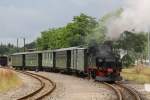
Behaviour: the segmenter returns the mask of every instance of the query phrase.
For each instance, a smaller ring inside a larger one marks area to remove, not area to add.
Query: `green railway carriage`
[[[23,62],[22,55],[13,55],[12,58],[12,65],[15,66],[23,66],[22,60]]]
[[[71,69],[74,70],[82,72],[84,72],[87,66],[87,55],[86,51],[88,51],[84,48],[77,48],[71,51]]]
[[[52,50],[39,51],[29,52],[17,53],[12,55],[12,65],[16,67],[17,66],[23,66],[21,67],[25,69],[29,69],[36,70],[34,69],[45,70],[55,70],[74,71],[84,72],[85,71],[86,63],[86,50],[85,48],[71,47],[72,48],[67,48]]]
[[[23,67],[24,65],[25,67],[25,57],[24,53],[16,53],[12,55],[11,56],[11,65],[16,68],[22,69]]]
[[[69,67],[73,70],[76,70],[77,68],[77,58],[78,58],[76,54],[77,54],[77,49],[75,49],[71,51],[71,67]]]
[[[42,68],[42,55],[41,51],[37,51],[33,52],[26,52],[25,55],[25,65],[26,67],[25,68],[34,70],[37,69],[41,70]]]
[[[26,62],[26,66],[38,66],[38,54],[34,54],[36,53],[32,54],[27,54],[25,55],[26,59],[25,64]]]
[[[54,51],[54,60],[55,58],[54,63],[55,63],[54,67],[57,69],[64,69],[62,70],[69,69],[70,68],[71,60],[71,50],[74,48],[65,48],[61,49],[58,49]]]
[[[53,51],[49,50],[45,51],[43,51],[42,54],[42,68],[47,70],[51,70],[52,69],[54,65],[53,64],[53,59],[54,61],[53,56]]]
[[[72,71],[84,72],[85,70],[86,64],[87,66],[86,58],[87,58],[86,54],[86,50],[85,48],[71,47],[72,48],[67,48],[55,50],[55,55],[54,53],[55,57],[54,56],[55,60],[55,63],[56,61],[55,67],[59,69],[66,69]]]

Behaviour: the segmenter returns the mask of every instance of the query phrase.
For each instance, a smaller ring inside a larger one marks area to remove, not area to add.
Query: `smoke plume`
[[[120,16],[121,17],[114,17],[109,20],[107,24],[108,31],[107,36],[108,37],[112,39],[117,39],[120,35],[122,32],[126,31],[130,31],[134,30],[136,32],[149,32],[150,30],[150,0],[124,0],[123,11]]]

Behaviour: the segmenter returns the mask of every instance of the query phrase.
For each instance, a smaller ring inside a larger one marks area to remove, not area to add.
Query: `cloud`
[[[71,0],[0,0],[0,42],[6,42],[4,43],[10,42],[15,44],[16,38],[25,37],[30,41],[34,40],[39,36],[41,31],[46,30],[49,28],[63,26],[72,20],[73,16],[77,16],[78,15],[82,12],[94,17],[99,18],[106,13],[115,9],[119,8],[121,4],[120,0]]]
[[[28,9],[16,8],[12,6],[10,7],[0,7],[0,31],[4,32],[5,33],[12,33],[9,35],[12,36],[11,34],[13,34],[19,32],[32,32],[36,30],[38,29],[36,28],[40,28],[40,25],[37,24],[41,23],[39,24],[44,24],[45,22],[49,20],[47,15],[42,12],[32,9]],[[5,36],[6,36],[6,34],[0,33],[1,34]]]

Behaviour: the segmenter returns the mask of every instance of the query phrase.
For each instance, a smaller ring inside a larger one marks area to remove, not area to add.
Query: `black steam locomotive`
[[[87,73],[91,73],[92,78],[93,78],[99,81],[117,81],[122,80],[122,76],[121,78],[120,73],[122,68],[122,64],[121,61],[120,56],[115,50],[114,48],[113,50],[111,43],[107,42],[102,45],[96,46],[92,46],[94,47],[89,48],[89,57],[91,57],[92,61],[95,61],[90,63],[95,63],[91,65],[95,65],[95,67],[90,67],[89,65],[88,70],[89,72]]]
[[[111,46],[107,44],[103,44],[98,46],[93,46],[89,48],[73,47],[69,48],[65,48],[54,50],[39,51],[31,52],[24,52],[12,54],[11,57],[12,66],[18,69],[22,69],[39,70],[53,71],[69,73],[75,73],[79,75],[92,77],[93,78],[99,81],[112,81],[121,80],[120,74],[121,68],[121,62],[119,57],[118,54],[114,53],[114,52]]]

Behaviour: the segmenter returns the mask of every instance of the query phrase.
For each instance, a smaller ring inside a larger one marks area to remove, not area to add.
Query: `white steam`
[[[124,2],[123,11],[120,16],[121,17],[115,17],[110,19],[107,24],[108,31],[107,36],[112,39],[115,39],[119,37],[121,33],[127,30],[127,31],[131,31],[134,30],[136,32],[146,32],[150,31],[150,0],[125,0]]]

